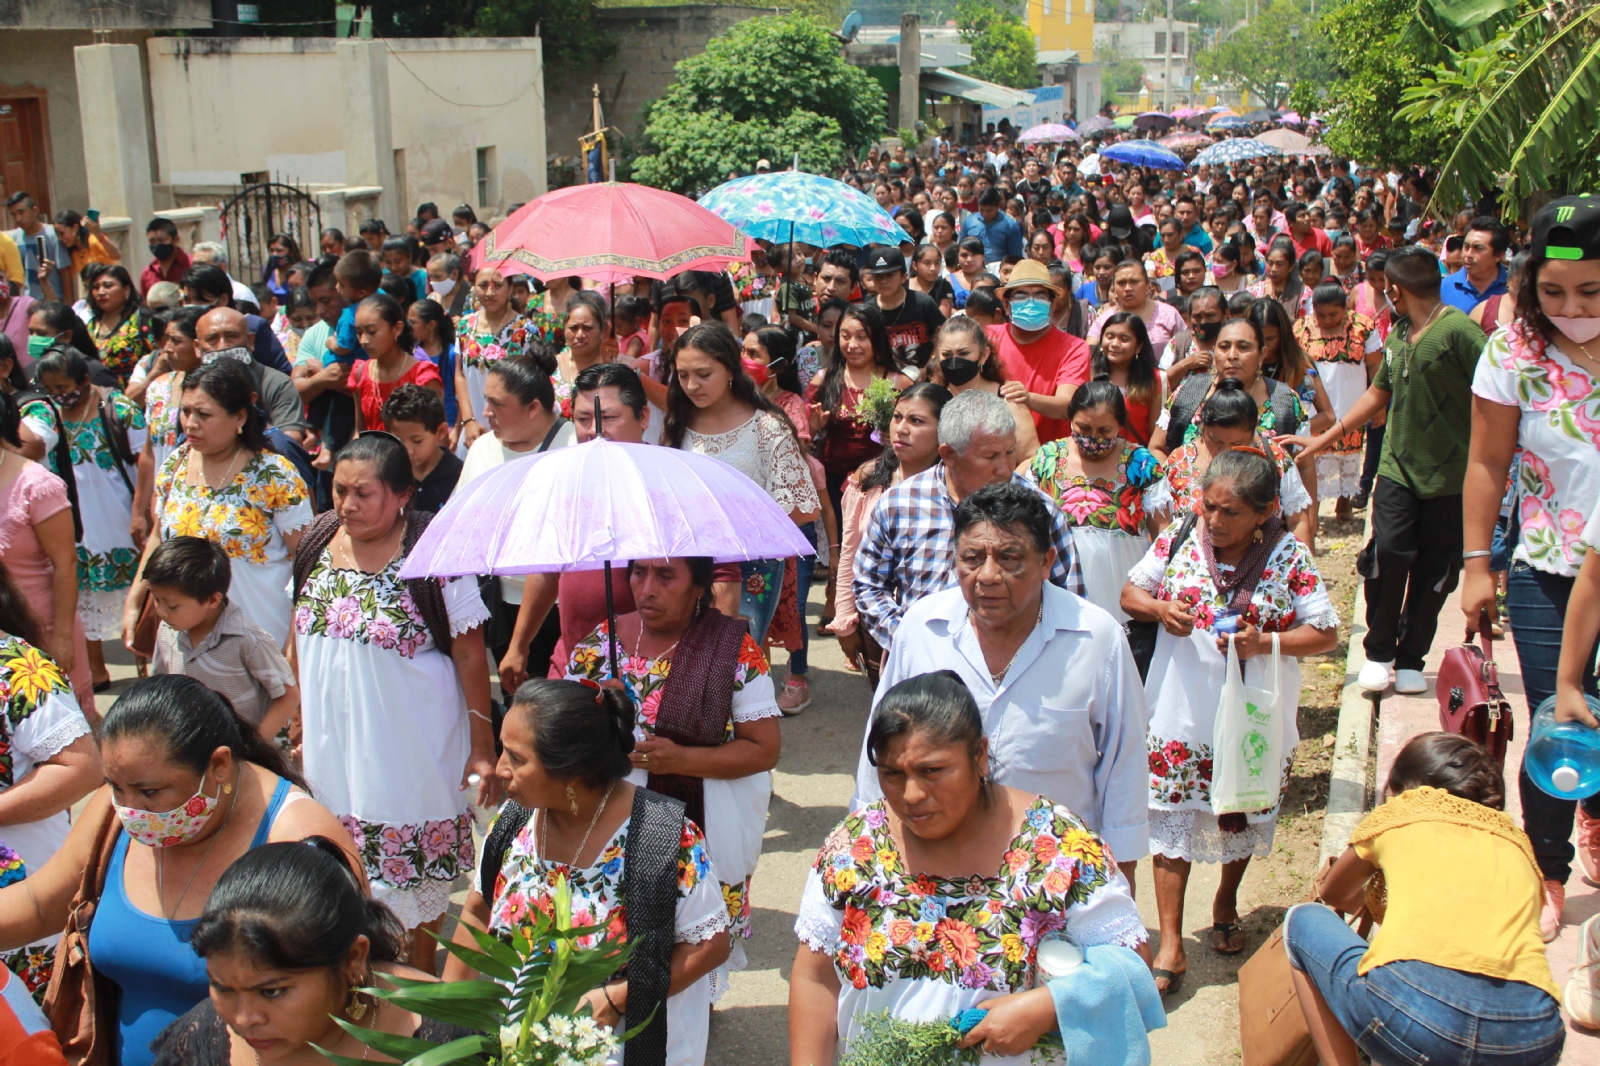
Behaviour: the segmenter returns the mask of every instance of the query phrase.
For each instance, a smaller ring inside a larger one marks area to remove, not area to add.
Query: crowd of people
[[[1598,363],[1584,346],[1600,335],[1600,201],[1558,199],[1515,233],[1490,210],[1429,218],[1430,180],[1325,157],[1152,171],[1009,142],[1002,134],[980,149],[873,150],[839,177],[873,196],[907,234],[897,246],[761,245],[747,264],[625,284],[507,275],[471,255],[496,221],[424,205],[398,235],[374,218],[307,249],[276,233],[259,278],[234,279],[224,244],[181,247],[174,223],[152,218],[137,280],[90,213],[45,219],[20,191],[0,243],[0,725],[0,839],[17,867],[0,893],[0,945],[12,976],[44,1003],[69,1056],[97,1045],[113,1064],[305,1061],[358,1046],[328,1018],[364,1015],[363,983],[474,976],[434,950],[455,882],[471,879],[456,938],[527,931],[568,884],[577,923],[636,943],[649,962],[584,997],[599,1022],[632,1026],[664,1006],[665,1038],[627,1053],[633,1064],[704,1062],[712,1008],[742,968],[783,720],[809,709],[808,646],[836,638],[869,706],[849,812],[824,839],[800,899],[788,1017],[793,1064],[828,1063],[879,1012],[917,1022],[987,1009],[963,1043],[1018,1064],[1058,1021],[1036,955],[1051,937],[1136,953],[1165,997],[1183,986],[1185,892],[1193,863],[1221,863],[1208,949],[1244,953],[1238,893],[1252,859],[1270,853],[1295,745],[1301,659],[1334,650],[1340,618],[1317,566],[1319,500],[1343,519],[1371,507],[1362,688],[1419,694],[1443,603],[1463,578],[1465,622],[1515,639],[1529,708],[1556,694],[1560,717],[1589,722],[1600,605]],[[1349,911],[1382,874],[1393,916],[1370,947],[1322,906],[1296,908],[1285,939],[1313,1038],[1324,1063],[1452,1061],[1550,1063],[1564,1036],[1543,944],[1558,933],[1572,859],[1600,880],[1600,801],[1559,801],[1520,776],[1522,828],[1506,817],[1500,768],[1470,742],[1435,734],[1408,745],[1350,851],[1319,881],[1322,900]],[[798,559],[625,559],[612,571],[441,580],[400,576],[434,512],[493,467],[597,439],[688,450],[726,462],[759,486],[817,550]],[[1271,727],[1277,787],[1257,809],[1215,814],[1213,744],[1233,660],[1284,708]],[[1482,874],[1481,930],[1437,910],[1443,871],[1467,862]],[[108,640],[134,652],[141,674],[100,718]],[[362,1025],[442,1040],[449,1029],[383,1002]],[[1134,904],[1134,871],[1152,864],[1159,936],[1153,942]],[[1567,1013],[1600,1024],[1592,971],[1565,989]],[[68,1019],[62,1005],[86,986],[106,992]],[[811,585],[824,585],[820,626],[806,622]],[[487,837],[475,831],[474,806],[499,810]]]

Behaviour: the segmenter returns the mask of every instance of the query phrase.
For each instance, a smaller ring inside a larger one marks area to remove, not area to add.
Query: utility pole
[[[1167,0],[1166,31],[1164,54],[1164,95],[1163,110],[1170,113],[1172,109],[1172,65],[1171,61],[1173,46],[1173,0]]]

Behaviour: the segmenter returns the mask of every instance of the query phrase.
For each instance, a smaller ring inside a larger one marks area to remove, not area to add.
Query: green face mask
[[[28,350],[31,357],[36,360],[42,357],[49,347],[53,344],[55,339],[34,335],[30,335],[28,339]]]

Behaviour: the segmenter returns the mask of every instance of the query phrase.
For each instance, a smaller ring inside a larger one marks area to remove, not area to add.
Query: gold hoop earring
[[[566,785],[566,795],[568,799],[572,814],[576,816],[579,812],[579,807],[576,792],[570,783]]]

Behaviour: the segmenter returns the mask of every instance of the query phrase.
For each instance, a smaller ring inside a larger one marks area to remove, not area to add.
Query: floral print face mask
[[[115,808],[125,830],[132,839],[151,848],[158,848],[184,844],[196,838],[203,830],[208,820],[221,802],[223,789],[214,797],[204,795],[202,778],[201,790],[179,807],[167,812],[151,812],[118,805]]]

